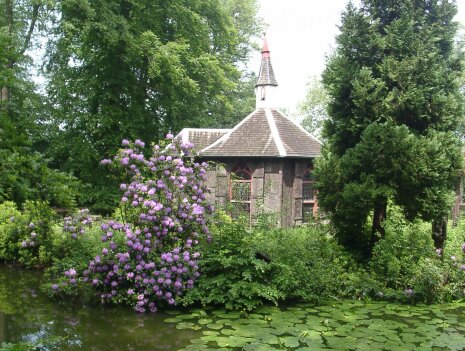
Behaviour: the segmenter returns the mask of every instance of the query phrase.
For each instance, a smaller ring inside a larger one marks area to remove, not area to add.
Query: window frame
[[[251,206],[252,190],[252,172],[248,166],[243,163],[239,163],[233,168],[229,174],[229,188],[228,194],[230,204],[248,204],[248,214],[247,216],[250,222],[252,210]],[[248,200],[233,199],[233,188],[234,184],[248,184],[249,196]],[[238,175],[238,173],[244,173],[247,175],[248,179]],[[233,178],[236,177],[236,179]]]
[[[306,199],[304,195],[305,185],[309,184],[313,185],[314,182],[312,178],[313,166],[309,166],[304,169],[304,170],[302,174],[302,193],[301,191],[302,199],[302,223],[309,223],[310,221],[309,219],[305,218],[304,213],[305,213],[304,208],[309,205],[312,207],[312,218],[315,218],[317,213],[317,209],[316,192],[313,188],[313,186],[312,186],[313,195],[311,199]]]

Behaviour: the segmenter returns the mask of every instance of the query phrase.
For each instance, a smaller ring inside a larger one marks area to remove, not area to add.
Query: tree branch
[[[29,46],[31,40],[32,34],[36,24],[39,14],[40,6],[41,8],[40,4],[34,4],[33,7],[31,20],[29,28],[23,43],[21,51],[19,52],[19,56],[22,56],[25,52]]]

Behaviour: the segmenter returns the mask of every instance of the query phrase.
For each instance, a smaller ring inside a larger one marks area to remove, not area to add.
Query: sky
[[[341,13],[349,0],[258,0],[260,8],[259,14],[267,25],[266,34],[274,71],[279,86],[280,100],[276,105],[286,109],[291,113],[295,112],[298,103],[304,99],[306,91],[306,84],[312,76],[320,76],[325,66],[325,57],[334,45],[340,22]],[[457,0],[459,13],[455,19],[465,25],[465,0]],[[258,73],[260,62],[260,53],[251,58],[248,68]],[[353,2],[358,5],[358,0]]]

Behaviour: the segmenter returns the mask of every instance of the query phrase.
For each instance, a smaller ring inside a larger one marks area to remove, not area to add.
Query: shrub
[[[18,243],[20,242],[22,224],[26,221],[23,217],[22,213],[17,209],[16,205],[12,202],[8,201],[0,204],[0,261],[11,262],[17,258],[17,253],[19,249]]]
[[[88,268],[81,272],[75,267],[70,267],[64,272],[65,280],[51,286],[57,293],[81,284],[90,284],[98,293],[103,302],[122,303],[131,304],[138,312],[156,311],[158,303],[174,304],[176,298],[192,287],[198,276],[198,259],[200,254],[195,251],[199,238],[208,235],[207,219],[212,209],[206,202],[205,189],[203,184],[206,174],[206,164],[194,163],[192,159],[183,157],[192,148],[192,144],[182,144],[174,139],[167,145],[152,147],[150,157],[145,158],[145,144],[139,140],[132,144],[123,139],[123,148],[113,160],[103,160],[101,164],[111,164],[117,171],[127,174],[128,182],[121,184],[121,210],[122,222],[110,221],[101,225],[101,241],[104,247],[88,264]]]
[[[370,261],[369,266],[370,270],[374,273],[379,281],[384,282],[385,287],[397,290],[403,290],[411,288],[411,282],[419,270],[419,265],[424,258],[437,259],[431,237],[431,225],[420,221],[416,221],[412,223],[405,220],[400,216],[394,216],[385,222],[385,236],[376,245],[373,250],[373,255]]]
[[[42,285],[44,291],[54,295],[58,295],[83,299],[90,299],[94,295],[91,290],[84,284],[70,284],[70,277],[65,275],[64,272],[68,272],[73,269],[77,272],[82,272],[88,267],[88,262],[101,252],[104,245],[101,240],[102,235],[102,231],[89,215],[87,209],[83,209],[70,216],[64,218],[62,225],[55,225],[52,230],[52,253],[53,261],[52,265],[45,270],[45,276],[49,282]]]
[[[215,224],[211,230],[211,241],[203,241],[199,247],[202,257],[199,264],[202,274],[194,289],[190,290],[181,300],[182,304],[189,305],[198,303],[202,305],[212,304],[217,305],[223,305],[229,309],[243,309],[250,310],[260,305],[265,301],[277,304],[279,300],[286,297],[285,293],[274,281],[275,277],[280,274],[280,267],[273,262],[269,263],[256,257],[256,246],[254,234],[245,222],[231,220],[231,218],[222,212],[217,212],[215,219]]]
[[[364,285],[367,273],[357,265],[350,255],[345,252],[328,232],[328,227],[319,225],[284,229],[265,230],[261,227],[249,228],[247,224],[231,220],[227,215],[219,214],[215,226],[211,229],[212,242],[201,244],[202,259],[200,265],[202,275],[195,288],[182,298],[182,303],[186,305],[197,303],[204,305],[213,304],[223,305],[229,309],[252,309],[264,303],[277,303],[284,300],[295,299],[317,302],[325,299],[343,297],[360,297],[368,293],[368,287]]]
[[[52,255],[52,245],[51,236],[52,228],[57,219],[55,212],[51,209],[47,203],[38,201],[36,202],[26,201],[22,212],[19,211],[14,204],[10,202],[6,202],[0,205],[0,211],[3,215],[0,219],[0,260],[8,262],[18,262],[28,267],[39,266],[43,266],[51,263]]]
[[[357,270],[356,262],[352,258],[334,239],[330,234],[328,226],[314,224],[316,225],[269,231],[256,231],[255,236],[256,250],[265,253],[273,262],[279,266],[279,272],[274,278],[274,282],[284,293],[288,299],[302,299],[316,302],[323,299],[334,298],[348,294],[351,298],[357,289],[351,291],[343,284],[348,280],[349,274],[358,274],[362,272]]]
[[[431,224],[419,221],[411,223],[404,220],[401,216],[396,215],[386,223],[386,236],[380,240],[374,249],[372,258],[370,262],[370,268],[380,285],[383,297],[406,301],[421,301],[427,303],[449,302],[464,297],[465,269],[462,250],[461,245],[465,240],[465,234],[463,224],[448,229],[448,235],[443,252],[435,251],[431,235]]]

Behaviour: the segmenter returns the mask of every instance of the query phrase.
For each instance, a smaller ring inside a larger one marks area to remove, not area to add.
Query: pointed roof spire
[[[267,85],[278,86],[274,73],[271,62],[270,53],[267,42],[266,37],[264,32],[263,46],[262,49],[262,56],[261,65],[257,82],[256,86],[263,86]]]
[[[270,53],[267,42],[266,37],[265,35],[263,39],[262,54],[262,58],[270,58]]]

